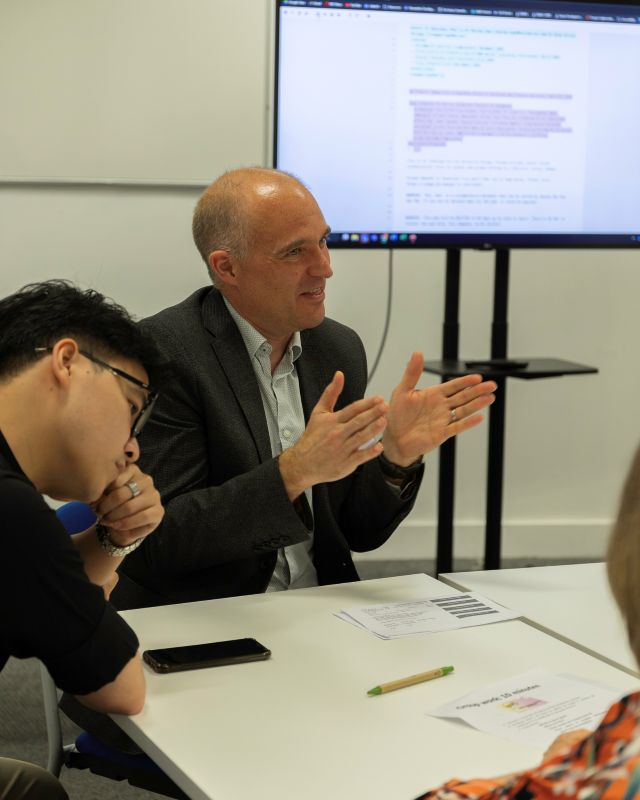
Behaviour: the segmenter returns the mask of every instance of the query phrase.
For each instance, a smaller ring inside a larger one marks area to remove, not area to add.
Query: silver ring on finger
[[[449,410],[450,416],[450,424],[456,422],[457,420],[457,412],[455,408],[453,408]]]
[[[134,480],[130,480],[125,484],[131,492],[133,499],[141,494],[141,490],[137,484]]]

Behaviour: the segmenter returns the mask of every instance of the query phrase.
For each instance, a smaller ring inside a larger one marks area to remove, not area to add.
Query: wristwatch
[[[124,557],[137,549],[142,543],[145,537],[139,538],[128,545],[124,546],[115,545],[110,538],[109,533],[109,529],[101,523],[95,525],[96,534],[101,547],[110,557]]]
[[[405,467],[392,463],[381,453],[378,457],[382,472],[389,478],[406,481],[413,477],[420,469],[423,460],[422,456],[416,461]]]

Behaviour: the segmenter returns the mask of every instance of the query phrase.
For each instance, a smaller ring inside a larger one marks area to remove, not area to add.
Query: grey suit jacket
[[[152,335],[171,367],[171,378],[162,382],[157,409],[141,436],[141,468],[153,476],[167,510],[161,526],[121,566],[121,581],[111,598],[119,608],[255,593],[265,590],[273,571],[278,548],[307,540],[311,516],[289,501],[271,447],[260,392],[243,340],[218,291],[210,286],[141,323],[146,332]],[[383,544],[412,507],[422,472],[408,496],[401,498],[386,482],[376,459],[342,480],[313,487],[314,562],[320,584],[358,580],[350,551],[368,551]],[[346,380],[338,408],[362,397],[366,387],[366,359],[361,340],[351,329],[327,318],[319,327],[302,332],[302,354],[296,363],[306,419],[337,369],[343,370]]]

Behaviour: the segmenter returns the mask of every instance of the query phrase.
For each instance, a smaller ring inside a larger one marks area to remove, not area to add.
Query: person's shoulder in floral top
[[[597,729],[568,750],[544,759],[540,765],[528,771],[495,779],[478,779],[467,781],[451,780],[439,788],[432,790],[421,796],[418,800],[502,800],[562,800],[567,797],[582,800],[632,800],[640,791],[640,692],[631,694],[611,706]]]
[[[562,734],[546,752],[540,765],[530,770],[493,779],[461,781],[452,779],[443,785],[424,794],[416,800],[633,800],[637,795],[640,800],[640,692],[631,694],[612,705],[595,731],[575,731]],[[636,659],[640,663],[640,507],[640,448],[638,448],[626,478],[616,522],[611,535],[607,555],[607,570],[611,591],[625,621],[631,647]]]

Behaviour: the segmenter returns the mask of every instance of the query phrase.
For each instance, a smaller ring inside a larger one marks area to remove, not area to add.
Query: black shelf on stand
[[[476,363],[459,360],[458,351],[459,327],[460,249],[449,249],[446,260],[445,307],[443,326],[442,360],[425,362],[424,371],[439,375],[445,380],[472,373],[478,373],[497,382],[496,398],[489,411],[488,462],[484,569],[500,569],[503,486],[505,409],[506,405],[506,378],[530,380],[568,375],[598,373],[597,368],[554,358],[507,358],[508,321],[507,317],[509,268],[509,250],[501,249],[496,251],[495,266],[493,316],[490,358]],[[456,442],[454,436],[441,446],[439,456],[438,519],[436,574],[453,570],[453,538]]]

